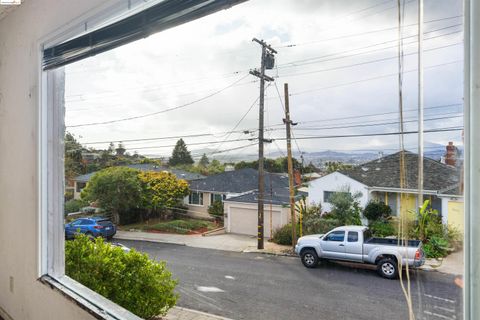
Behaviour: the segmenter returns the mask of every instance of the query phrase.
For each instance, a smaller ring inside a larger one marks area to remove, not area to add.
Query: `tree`
[[[379,220],[385,221],[389,219],[392,213],[392,211],[390,207],[383,202],[379,201],[369,201],[365,208],[363,212],[364,217],[365,217],[371,222]]]
[[[342,163],[342,162],[329,161],[325,163],[325,164],[327,172],[328,173],[339,171],[351,170],[353,167],[352,165]]]
[[[138,208],[141,203],[142,197],[142,188],[141,181],[138,174],[140,171],[125,167],[110,167],[97,172],[90,180],[86,187],[82,191],[81,198],[91,202],[96,201],[100,207],[111,212],[114,223],[121,223],[121,214],[131,209]]]
[[[339,192],[335,192],[330,198],[329,201],[332,206],[332,209],[329,216],[340,221],[344,225],[361,225],[360,215],[361,209],[360,204],[358,200],[362,195],[360,192],[352,194],[349,187],[343,187]]]
[[[64,161],[65,171],[65,175],[66,179],[72,179],[80,174],[84,173],[84,167],[82,161],[82,147],[80,143],[76,140],[73,134],[66,132],[64,140],[65,156]]]
[[[199,162],[199,166],[205,168],[209,165],[210,162],[208,158],[205,153],[202,156],[202,157]]]
[[[180,165],[190,165],[194,163],[194,162],[189,151],[188,150],[186,145],[183,139],[179,139],[176,144],[176,145],[173,150],[172,155],[169,160],[169,165],[173,166]]]
[[[187,182],[182,179],[177,179],[175,175],[169,172],[150,172],[140,172],[139,177],[141,182],[142,192],[142,207],[148,209],[150,212],[166,208],[171,209],[177,206],[181,201],[185,197],[189,194],[189,187]]]

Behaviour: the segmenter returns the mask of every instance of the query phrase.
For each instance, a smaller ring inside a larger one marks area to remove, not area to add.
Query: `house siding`
[[[363,184],[346,176],[343,173],[335,172],[315,180],[309,182],[308,192],[308,196],[310,203],[322,204],[322,209],[327,212],[331,210],[331,204],[324,201],[324,191],[328,191],[333,192],[340,191],[346,186],[350,186],[350,192],[353,193],[359,192],[362,194],[359,200],[361,206],[364,207],[367,203],[369,199],[369,192],[366,185]]]

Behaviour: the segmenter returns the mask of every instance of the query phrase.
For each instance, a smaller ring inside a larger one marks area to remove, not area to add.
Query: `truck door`
[[[347,240],[345,244],[345,255],[347,260],[362,262],[363,260],[363,256],[362,258],[363,252],[363,241],[361,241],[358,231],[348,231],[347,238]]]
[[[326,258],[344,260],[345,258],[345,231],[333,231],[328,234],[321,239],[322,256]]]

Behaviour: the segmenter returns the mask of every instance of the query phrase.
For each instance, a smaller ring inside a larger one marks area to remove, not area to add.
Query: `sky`
[[[258,146],[254,139],[257,134],[259,110],[259,81],[248,72],[260,66],[261,47],[252,38],[263,39],[278,51],[275,68],[266,72],[276,80],[267,86],[265,104],[265,136],[275,140],[265,146],[267,154],[284,154],[286,149],[284,119],[284,82],[289,84],[291,119],[298,123],[294,128],[294,149],[299,152],[369,150],[392,151],[399,148],[399,136],[337,137],[341,136],[399,132],[398,39],[398,9],[396,0],[357,1],[311,0],[251,0],[239,5],[67,66],[65,99],[67,128],[85,147],[106,148],[109,142],[122,141],[128,152],[152,156],[169,156],[177,139],[182,136],[193,156],[197,158],[205,151],[209,157],[227,161],[230,154],[256,154]],[[425,130],[462,127],[463,123],[463,65],[462,0],[425,0],[423,60],[424,80]],[[417,131],[417,1],[408,0],[403,3],[403,91],[405,131]],[[427,149],[434,144],[462,144],[461,131],[425,133],[424,140]],[[417,134],[405,135],[405,148],[415,151],[417,147]]]

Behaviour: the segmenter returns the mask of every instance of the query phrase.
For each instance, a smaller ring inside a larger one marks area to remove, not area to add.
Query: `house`
[[[224,202],[224,206],[225,218],[224,222],[225,228],[228,233],[242,234],[256,236],[258,229],[258,190],[235,197],[227,198]],[[289,198],[289,191],[288,187],[267,189],[264,198],[264,236],[270,239],[275,231],[291,221],[291,216]],[[295,202],[308,195],[306,192],[299,191],[295,196]]]
[[[331,211],[329,197],[334,193],[344,191],[347,186],[351,193],[361,193],[359,201],[362,208],[371,200],[377,200],[382,201],[391,207],[393,214],[397,216],[419,206],[417,197],[418,155],[404,150],[405,156],[406,180],[403,188],[400,187],[400,152],[377,159],[355,167],[350,170],[334,172],[309,183],[309,201],[322,204],[323,211]],[[458,168],[424,157],[424,199],[430,200],[432,207],[440,213],[444,222],[453,224],[463,230],[463,197],[460,191],[461,187],[461,172]]]
[[[257,235],[257,222],[258,206],[257,202],[258,188],[258,171],[251,168],[245,168],[237,170],[224,172],[219,174],[213,175],[201,180],[191,181],[190,186],[191,194],[185,199],[185,203],[188,207],[190,215],[200,217],[209,217],[208,208],[214,201],[218,200],[224,202],[225,222],[226,232],[254,235]],[[273,209],[273,229],[278,228],[289,222],[289,208],[283,208],[289,204],[289,185],[288,176],[281,174],[265,173],[265,231],[269,230],[270,223],[268,210]],[[306,193],[301,193],[297,197],[297,201],[302,195],[306,196]],[[265,232],[265,235],[269,237],[269,233]]]
[[[183,170],[176,169],[172,169],[165,167],[160,166],[153,164],[132,164],[124,166],[129,168],[136,169],[142,171],[152,171],[156,172],[167,171],[172,173],[179,179],[183,179],[187,181],[192,181],[205,178],[205,176],[195,173],[188,172]],[[80,199],[80,195],[82,190],[88,182],[98,171],[78,176],[74,180],[74,199]]]

